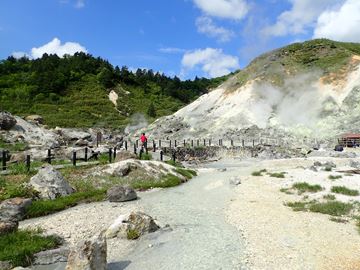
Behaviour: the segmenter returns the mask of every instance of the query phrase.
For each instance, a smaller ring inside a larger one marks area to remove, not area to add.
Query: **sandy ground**
[[[249,176],[250,168],[238,172],[246,176],[242,178],[242,184],[236,188],[236,195],[227,211],[227,216],[230,223],[234,225],[244,234],[247,244],[248,261],[251,269],[360,269],[360,236],[353,222],[345,224],[330,221],[329,216],[315,213],[294,212],[283,203],[287,201],[296,201],[302,197],[295,195],[288,195],[279,191],[283,187],[295,182],[319,183],[326,188],[325,193],[333,183],[327,179],[327,175],[337,173],[323,172],[316,173],[302,168],[311,165],[314,160],[325,161],[334,161],[338,166],[344,166],[348,164],[348,159],[315,158],[307,160],[303,159],[281,160],[259,162],[253,169],[271,168],[271,171],[288,171],[286,179],[272,178],[268,176],[260,177]],[[360,176],[352,176],[338,181],[351,187],[359,190]]]

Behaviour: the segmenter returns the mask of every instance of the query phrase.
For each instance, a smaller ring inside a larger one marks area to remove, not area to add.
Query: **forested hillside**
[[[75,127],[88,127],[92,126],[122,128],[129,122],[129,116],[137,112],[143,113],[151,120],[155,118],[173,113],[196,98],[224,81],[226,77],[211,79],[203,78],[199,79],[182,81],[177,77],[171,78],[157,72],[139,69],[135,72],[129,71],[127,67],[113,67],[108,61],[83,53],[78,53],[60,58],[56,55],[50,55],[44,54],[42,58],[31,60],[24,57],[19,59],[10,57],[0,62],[0,110],[5,110],[17,115],[24,116],[31,114],[38,114],[44,117],[46,124],[50,126]],[[119,97],[116,106],[110,101],[108,95],[113,89]]]

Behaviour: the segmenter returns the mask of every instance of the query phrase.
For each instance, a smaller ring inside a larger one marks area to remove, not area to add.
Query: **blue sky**
[[[99,56],[108,60],[114,65],[125,66],[132,68],[146,68],[185,78],[200,76],[212,77],[222,75],[239,68],[243,68],[255,57],[261,53],[294,42],[320,37],[325,37],[338,40],[360,42],[360,0],[188,0],[14,0],[0,0],[0,58],[3,59],[10,55],[26,55],[35,58],[45,52],[61,55],[65,53],[71,54],[79,50],[86,51],[95,56]]]

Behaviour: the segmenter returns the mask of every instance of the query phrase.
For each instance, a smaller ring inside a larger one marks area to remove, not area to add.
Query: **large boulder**
[[[137,199],[137,195],[134,189],[129,186],[123,186],[118,185],[114,186],[107,191],[107,197],[110,202],[120,202],[129,201]]]
[[[118,237],[122,238],[135,239],[147,233],[151,233],[157,231],[160,227],[157,225],[152,217],[144,213],[140,212],[134,212],[127,216],[123,215],[119,216],[110,227],[106,230],[106,237],[109,238]]]
[[[10,113],[6,112],[0,112],[0,130],[9,130],[13,127],[14,127],[17,121],[16,120]]]
[[[106,238],[104,233],[101,233],[94,236],[90,239],[81,242],[70,252],[67,265],[65,269],[68,270],[103,270],[107,269],[107,247]]]
[[[38,192],[40,197],[44,199],[49,199],[53,200],[59,197],[68,195],[74,192],[73,188],[69,184],[60,173],[51,166],[49,165],[40,169],[37,174],[30,179],[30,185]]]
[[[44,120],[42,116],[38,115],[30,115],[26,117],[25,120],[29,122],[40,124],[43,124],[44,122]]]
[[[0,205],[0,221],[3,221],[16,222],[23,219],[26,213],[26,209],[31,205],[32,201],[31,199],[17,198],[14,198],[3,201]]]
[[[49,250],[42,251],[34,255],[34,260],[33,265],[46,265],[55,264],[61,262],[67,262],[67,259],[70,253],[70,249],[67,247],[60,247],[60,248]]]

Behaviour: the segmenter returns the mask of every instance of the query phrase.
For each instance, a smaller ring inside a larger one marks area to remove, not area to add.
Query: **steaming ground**
[[[322,137],[331,137],[346,131],[360,131],[359,127],[356,126],[360,112],[360,59],[354,57],[352,61],[358,64],[341,79],[331,81],[329,77],[321,77],[320,73],[303,74],[287,79],[282,87],[256,80],[249,81],[244,85],[234,91],[229,91],[227,82],[210,93],[202,96],[192,103],[178,111],[174,115],[159,119],[147,128],[153,136],[161,138],[165,134],[171,137],[185,138],[190,137],[214,137],[236,132],[254,125],[262,129],[275,129],[301,136]]]

